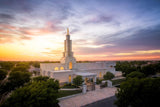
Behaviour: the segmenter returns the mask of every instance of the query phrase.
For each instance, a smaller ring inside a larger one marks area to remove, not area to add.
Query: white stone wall
[[[102,70],[108,71],[114,74],[115,72],[115,67],[114,67],[116,63],[114,62],[97,62],[95,63],[76,63],[76,70],[81,70],[79,71],[85,70],[83,71],[88,70],[96,70],[98,73],[101,69]]]
[[[115,73],[115,67],[114,69],[115,63],[113,62],[98,62],[94,63],[73,63],[75,64],[74,66],[76,67],[75,70],[67,70],[55,71],[55,67],[58,67],[59,69],[63,66],[65,70],[67,65],[66,64],[56,63],[41,63],[40,66],[41,71],[41,75],[46,76],[50,76],[48,77],[54,78],[60,81],[61,82],[69,82],[69,75],[71,75],[73,80],[73,78],[75,75],[74,76],[74,72],[83,72],[96,73],[98,78],[99,77],[101,72],[101,77],[103,77],[104,73],[105,75],[107,71],[112,72],[114,75]]]
[[[104,63],[76,63],[76,69],[83,69],[81,70],[86,69],[105,69],[106,67]]]
[[[53,75],[48,76],[57,80],[59,80],[60,83],[67,82],[69,82],[69,76],[71,76],[71,81],[74,77],[74,71],[64,71],[54,72],[55,71],[51,72],[52,74]]]
[[[71,60],[69,61],[65,64],[57,63],[40,63],[40,66],[41,70],[50,71],[54,71],[56,66],[57,67],[58,67],[60,71],[60,67],[64,67],[65,70],[68,69],[69,63],[70,61],[74,63],[72,63],[73,65],[73,69],[80,70],[86,70],[101,69],[106,69],[108,71],[113,72],[111,73],[115,72],[115,67],[114,69],[115,64],[113,63],[77,63],[74,61]]]

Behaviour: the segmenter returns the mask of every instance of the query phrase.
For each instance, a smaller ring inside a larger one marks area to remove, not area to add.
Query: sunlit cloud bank
[[[144,54],[151,54],[158,53],[159,55],[160,51],[160,50],[150,50],[146,51],[137,51],[129,53],[120,53],[114,54],[118,56],[127,55],[136,55],[139,54],[137,55]]]
[[[62,56],[63,49],[65,36],[66,32],[66,28],[69,27],[72,41],[73,39],[73,52],[75,53],[75,57],[79,60],[148,60],[156,60],[160,59],[160,19],[159,21],[160,15],[160,1],[156,0],[143,0],[139,1],[125,0],[120,1],[114,0],[80,0],[82,1],[74,0],[1,0],[0,3],[0,60],[59,60]]]

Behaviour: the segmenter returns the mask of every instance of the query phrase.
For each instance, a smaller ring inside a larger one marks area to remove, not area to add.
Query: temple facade
[[[96,82],[96,78],[102,78],[105,73],[106,75],[106,72],[110,72],[114,74],[115,74],[115,70],[114,66],[117,64],[114,62],[108,61],[107,63],[106,61],[100,62],[82,63],[76,63],[76,59],[73,55],[72,48],[72,40],[70,40],[69,28],[67,31],[66,40],[64,40],[64,49],[63,56],[60,61],[60,63],[40,63],[40,67],[41,75],[44,76],[49,76],[50,78],[54,78],[60,81],[60,83],[72,82],[73,78],[77,76],[78,75],[83,76],[81,77],[85,80],[89,79],[93,79],[95,83]]]

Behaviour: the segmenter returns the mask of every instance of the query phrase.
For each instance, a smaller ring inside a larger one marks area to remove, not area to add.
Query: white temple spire
[[[69,35],[69,28],[67,28],[67,35]]]

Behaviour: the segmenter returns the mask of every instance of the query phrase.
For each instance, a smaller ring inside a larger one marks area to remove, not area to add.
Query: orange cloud
[[[125,56],[132,55],[136,55],[149,54],[159,53],[160,55],[160,50],[146,50],[144,51],[137,51],[126,53],[117,53],[113,55],[118,56]]]
[[[56,26],[55,25],[53,22],[46,22],[43,27],[37,28],[39,27],[35,28],[31,27],[32,28],[20,28],[19,30],[25,34],[30,35],[34,35],[32,36],[39,35],[37,36],[42,35],[51,34],[56,33],[56,32],[61,30],[61,28]]]

